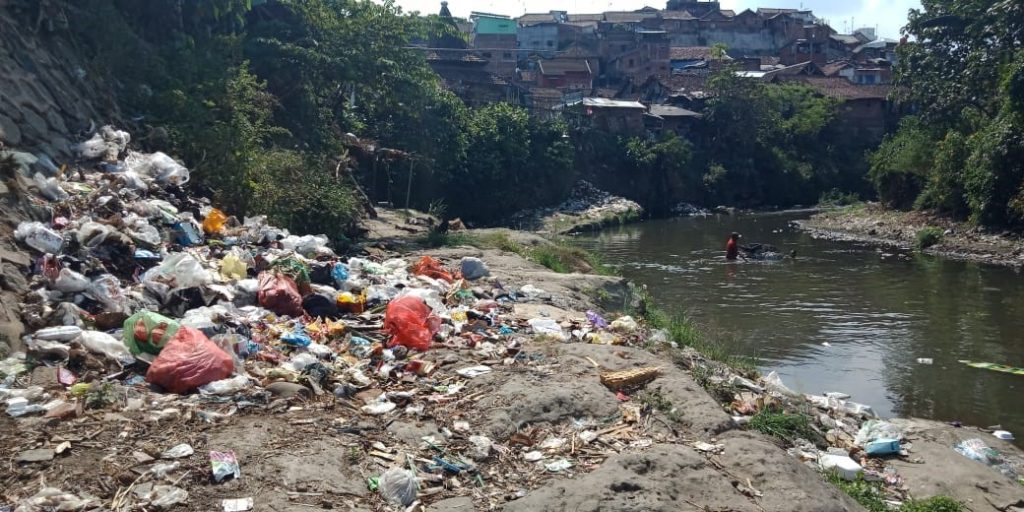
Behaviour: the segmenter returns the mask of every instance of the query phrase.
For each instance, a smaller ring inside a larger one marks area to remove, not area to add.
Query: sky
[[[841,33],[848,32],[852,21],[856,29],[863,26],[877,27],[880,37],[899,38],[901,28],[906,22],[908,9],[920,7],[920,0],[720,0],[723,9],[733,9],[739,12],[750,7],[753,11],[758,7],[801,8],[813,10],[818,17],[828,20],[833,29]],[[449,0],[449,7],[454,16],[467,17],[471,11],[481,11],[518,16],[526,12],[547,12],[551,10],[564,10],[576,13],[594,13],[606,11],[625,11],[638,9],[648,5],[662,9],[666,3],[662,0]],[[440,10],[440,0],[397,0],[397,4],[407,12],[435,13]]]

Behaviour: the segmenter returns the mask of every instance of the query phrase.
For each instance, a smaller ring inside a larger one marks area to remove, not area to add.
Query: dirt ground
[[[990,233],[967,224],[925,212],[901,212],[884,209],[875,203],[861,206],[823,212],[798,224],[815,236],[828,239],[856,241],[875,244],[899,250],[911,250],[915,245],[917,233],[927,227],[937,227],[945,233],[941,242],[924,251],[928,253],[954,259],[1024,268],[1024,238],[1008,233]]]

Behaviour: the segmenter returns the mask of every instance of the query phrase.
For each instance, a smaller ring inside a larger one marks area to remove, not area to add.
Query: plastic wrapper
[[[232,374],[234,366],[231,357],[214,344],[201,332],[189,327],[181,327],[170,340],[153,362],[146,375],[146,381],[160,386],[173,393],[183,394],[215,381],[226,379]]]
[[[60,234],[39,222],[21,222],[15,232],[15,238],[30,247],[42,253],[59,254],[63,245],[63,239]]]
[[[77,338],[82,334],[82,330],[76,326],[60,326],[58,327],[50,327],[39,330],[32,336],[37,339],[47,341],[69,342]]]
[[[880,420],[867,420],[861,427],[854,440],[858,446],[865,447],[872,442],[880,440],[891,440],[900,441],[904,438],[900,428],[888,422]]]
[[[19,502],[13,511],[16,512],[72,511],[88,510],[98,505],[95,500],[89,499],[83,499],[73,494],[65,492],[59,489],[50,487],[44,487],[34,495]]]
[[[148,492],[144,498],[150,501],[150,506],[159,509],[168,509],[183,504],[187,503],[190,494],[185,490],[179,487],[168,485],[155,485],[150,492]]]
[[[220,275],[226,279],[231,281],[245,279],[247,275],[248,265],[241,259],[237,253],[233,252],[228,252],[220,262]]]
[[[340,287],[348,280],[349,274],[347,266],[344,263],[338,262],[333,265],[331,274],[336,286]]]
[[[382,475],[379,480],[379,490],[382,496],[388,501],[406,506],[410,505],[416,500],[418,493],[418,485],[415,474],[411,471],[400,468],[391,468]]]
[[[123,334],[124,344],[132,354],[138,354],[143,352],[155,355],[159,354],[181,327],[180,322],[151,311],[145,310],[137,313],[125,320],[123,327]]]
[[[240,467],[236,456],[233,451],[224,452],[210,451],[209,455],[211,464],[212,475],[215,482],[219,483],[231,478],[240,478]]]
[[[419,297],[405,296],[390,303],[386,310],[384,325],[384,331],[392,336],[390,346],[401,345],[411,349],[423,351],[429,349],[433,337],[437,332],[440,326],[440,319],[433,315],[431,310]]]

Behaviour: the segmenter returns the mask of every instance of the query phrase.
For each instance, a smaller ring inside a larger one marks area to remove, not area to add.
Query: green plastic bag
[[[124,343],[134,355],[144,352],[155,355],[159,354],[166,343],[173,337],[181,326],[177,321],[150,311],[140,311],[127,319],[123,326],[123,335]]]

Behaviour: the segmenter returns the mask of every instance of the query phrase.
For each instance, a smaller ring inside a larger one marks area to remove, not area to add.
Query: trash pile
[[[519,321],[507,315],[518,298],[543,296],[544,291],[530,284],[513,290],[492,279],[484,260],[464,257],[453,271],[427,255],[416,261],[339,258],[323,236],[296,236],[270,225],[264,217],[238,219],[180,191],[190,178],[188,169],[163,153],[144,154],[128,149],[130,134],[108,127],[75,148],[85,164],[75,171],[58,167],[31,175],[39,196],[30,199],[51,214],[48,221],[25,221],[17,227],[15,238],[32,252],[34,261],[22,309],[27,329],[22,350],[0,359],[0,405],[20,431],[88,419],[126,419],[148,425],[216,424],[236,415],[302,411],[302,404],[344,404],[362,418],[422,417],[429,410],[465,400],[469,383],[501,367],[544,367],[544,356],[523,351],[524,333],[538,339],[609,344],[639,343],[637,322],[628,316],[608,322],[595,312],[571,324],[542,317]],[[415,456],[375,441],[369,455],[384,467],[367,485],[387,501],[405,506],[458,485],[483,485],[482,461],[514,459],[523,474],[513,487],[522,493],[532,466],[547,474],[563,473],[579,465],[595,467],[604,451],[586,448],[590,442],[616,443],[621,448],[650,446],[651,441],[625,444],[622,418],[600,422],[581,419],[571,427],[534,428],[507,445],[470,431],[466,421],[453,421],[445,438],[424,439]],[[197,468],[188,461],[203,458],[212,483],[243,478],[244,470],[235,453],[180,444],[111,451],[103,463],[131,471],[99,489],[26,486],[14,510],[165,509],[190,501],[184,479]],[[42,433],[14,458],[22,469],[59,459],[90,443],[89,436],[70,437]],[[250,510],[253,499],[225,497],[223,510]]]
[[[852,401],[850,395],[839,392],[829,392],[822,395],[800,394],[787,387],[775,371],[755,382],[734,373],[724,366],[692,354],[690,364],[711,375],[708,388],[732,399],[728,407],[735,424],[746,426],[773,415],[803,416],[808,419],[808,431],[798,432],[795,438],[780,435],[790,447],[787,451],[810,467],[824,473],[833,473],[847,481],[862,480],[880,483],[888,503],[897,505],[909,499],[909,486],[890,462],[894,460],[915,461],[913,439],[905,434],[896,424],[880,419],[870,406]],[[991,448],[981,439],[969,439],[948,448],[972,460],[979,461],[1011,479],[1024,483],[1024,460]],[[1006,441],[1014,439],[1009,432],[996,430],[992,436]]]
[[[510,225],[517,226],[533,226],[542,227],[546,218],[572,217],[576,218],[574,227],[579,230],[589,229],[590,226],[598,227],[603,223],[615,218],[627,216],[640,217],[644,209],[636,202],[625,198],[613,195],[598,188],[589,182],[582,180],[575,184],[570,197],[561,204],[555,207],[532,210],[516,213],[509,221]]]

